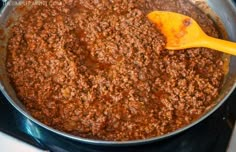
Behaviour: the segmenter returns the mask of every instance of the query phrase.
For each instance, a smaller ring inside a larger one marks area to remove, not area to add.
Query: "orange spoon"
[[[148,19],[153,23],[157,25],[157,27],[166,38],[167,40],[166,48],[170,50],[177,50],[196,47],[204,47],[216,50],[233,55],[236,55],[236,43],[231,42],[211,37],[205,34],[196,21],[189,17],[181,14],[171,12],[163,11],[153,11],[147,15]]]

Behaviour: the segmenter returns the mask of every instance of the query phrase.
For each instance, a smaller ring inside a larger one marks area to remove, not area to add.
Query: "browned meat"
[[[213,100],[217,97],[224,76],[222,54],[211,50],[202,48],[190,49],[183,51],[169,51],[164,49],[165,39],[147,19],[146,14],[153,10],[169,10],[189,15],[199,22],[205,32],[214,37],[220,37],[212,20],[186,0],[69,0],[62,0],[57,3],[53,0],[49,0],[45,5],[33,5],[31,9],[26,12],[12,28],[12,33],[8,45],[7,67],[10,79],[18,96],[32,115],[42,122],[54,128],[82,137],[106,140],[117,140],[122,141],[148,138],[162,135],[175,130],[188,124],[203,114],[206,109],[213,104]]]

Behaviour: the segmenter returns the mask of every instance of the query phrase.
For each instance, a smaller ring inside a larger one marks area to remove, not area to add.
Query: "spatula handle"
[[[234,55],[236,56],[236,43],[228,41],[215,38],[208,36],[207,35],[204,39],[204,42],[202,43],[203,47],[205,47],[216,50],[229,54]]]

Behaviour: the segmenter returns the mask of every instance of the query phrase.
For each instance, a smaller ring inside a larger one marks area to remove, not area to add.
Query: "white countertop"
[[[24,142],[10,136],[4,133],[0,132],[0,142],[1,152],[46,152],[48,151],[44,151],[39,149]]]
[[[229,145],[227,152],[236,152],[236,124],[234,127],[234,131],[233,131]]]

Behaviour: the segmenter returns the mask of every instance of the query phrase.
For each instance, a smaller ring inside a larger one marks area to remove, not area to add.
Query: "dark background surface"
[[[3,4],[2,0],[0,0],[0,11],[1,9],[3,5]]]
[[[32,137],[26,130],[25,125],[29,121],[13,108],[0,93],[0,130],[8,134],[28,143],[43,149],[50,149],[51,151],[60,152],[73,151],[90,152],[90,151],[94,152],[117,151],[144,152],[149,151],[170,152],[225,152],[227,148],[233,128],[235,122],[236,114],[236,91],[235,91],[226,102],[215,112],[209,117],[200,123],[191,128],[186,131],[175,136],[167,139],[150,144],[143,145],[139,146],[119,147],[111,147],[93,146],[85,144],[72,141],[54,134],[49,133],[43,129],[41,130],[49,140],[44,139],[40,140]],[[0,2],[0,7],[2,7],[3,2]]]

